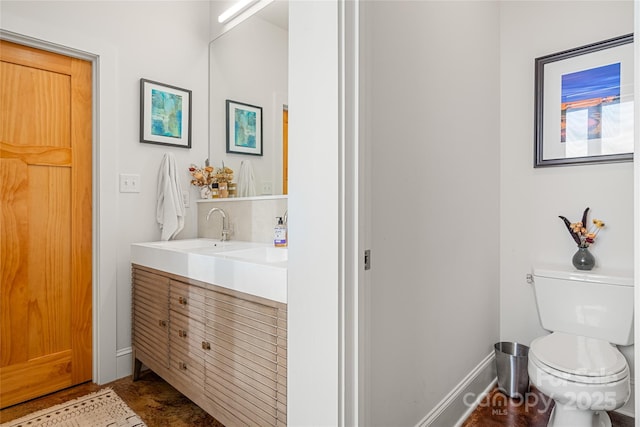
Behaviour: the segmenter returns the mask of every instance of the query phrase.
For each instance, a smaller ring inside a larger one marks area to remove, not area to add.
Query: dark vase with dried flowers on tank
[[[564,222],[570,234],[578,246],[578,250],[574,255],[572,259],[572,263],[577,270],[592,270],[595,265],[595,258],[588,248],[594,243],[597,236],[601,229],[605,226],[604,222],[598,219],[593,219],[592,224],[588,227],[588,213],[590,208],[588,206],[583,213],[581,221],[573,223],[563,216],[559,216]]]

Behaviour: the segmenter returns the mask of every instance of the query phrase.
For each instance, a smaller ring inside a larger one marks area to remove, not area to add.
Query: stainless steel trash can
[[[500,391],[510,397],[516,397],[523,398],[528,391],[529,382],[528,369],[528,357],[529,347],[515,342],[499,342],[494,345],[497,370],[498,386]]]

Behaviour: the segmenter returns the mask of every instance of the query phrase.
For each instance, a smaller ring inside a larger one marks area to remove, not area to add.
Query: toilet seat
[[[530,361],[536,365],[540,370],[550,375],[572,382],[586,384],[605,384],[619,381],[630,375],[627,363],[624,357],[616,347],[605,341],[563,333],[556,332],[549,335],[538,338],[531,343],[529,354]]]
[[[529,363],[533,365],[537,370],[544,373],[549,377],[560,379],[567,383],[573,383],[577,385],[603,385],[612,384],[627,380],[629,379],[629,370],[626,368],[614,375],[598,377],[599,376],[584,376],[563,372],[555,369],[537,360],[535,356],[530,353],[529,356]]]

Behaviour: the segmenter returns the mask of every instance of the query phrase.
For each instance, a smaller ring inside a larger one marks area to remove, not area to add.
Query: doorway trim
[[[47,35],[26,35],[0,28],[0,39],[31,47],[85,60],[92,63],[92,114],[93,118],[92,145],[92,183],[93,199],[92,222],[93,226],[92,259],[92,326],[93,330],[92,359],[93,381],[98,384],[103,384],[117,379],[116,322],[117,285],[116,242],[102,237],[116,234],[117,203],[115,183],[115,179],[108,179],[116,175],[117,146],[108,150],[102,141],[116,141],[115,131],[111,130],[109,126],[101,126],[101,122],[115,122],[115,88],[115,49],[97,40],[86,39],[84,48],[68,46],[76,44],[73,40],[50,41]]]
[[[640,94],[640,76],[636,67],[635,73],[634,88],[635,109],[634,114],[635,137],[634,146],[635,150],[634,173],[634,230],[634,244],[635,258],[634,273],[635,277],[634,296],[634,343],[640,342],[640,316],[637,315],[640,304],[640,257],[636,254],[640,254],[640,163],[638,159],[640,151],[640,133],[638,129],[640,126],[640,110],[639,106]],[[637,372],[635,376],[632,380],[633,394],[635,401],[636,420],[638,420],[638,408],[640,408],[640,381],[637,381],[638,376]],[[634,28],[634,33],[639,35],[640,29],[640,0],[634,0],[634,13],[635,17]],[[640,56],[640,43],[635,43],[634,48],[635,66],[638,67]],[[634,349],[634,367],[638,367],[640,363],[640,351]]]

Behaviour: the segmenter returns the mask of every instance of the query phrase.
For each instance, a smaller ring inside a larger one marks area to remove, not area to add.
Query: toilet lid
[[[538,338],[531,343],[530,351],[536,359],[552,368],[565,373],[588,377],[601,377],[614,375],[622,372],[627,366],[626,360],[620,351],[608,342],[596,339],[556,332],[544,337]]]

